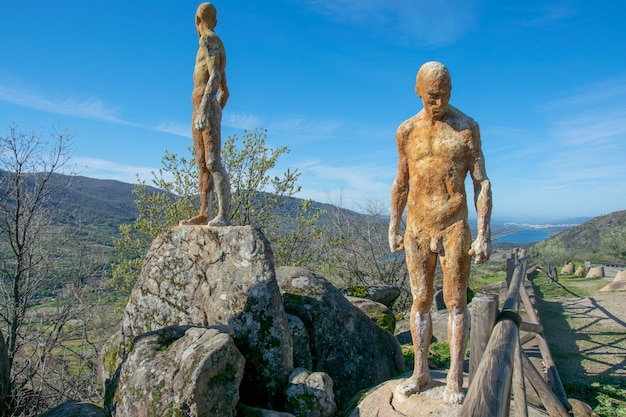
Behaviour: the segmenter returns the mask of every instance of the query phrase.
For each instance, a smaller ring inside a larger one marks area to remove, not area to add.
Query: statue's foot
[[[443,401],[448,404],[462,404],[464,400],[465,395],[459,387],[458,384],[448,384],[445,389],[443,395]]]
[[[429,384],[431,380],[430,374],[426,374],[419,377],[413,376],[398,384],[396,387],[394,394],[395,394],[402,398],[407,398],[412,395],[419,392],[421,387]]]
[[[195,216],[188,220],[184,220],[179,222],[179,225],[203,225],[207,224],[208,218],[206,215],[200,214],[196,216]]]
[[[207,225],[211,227],[216,227],[229,226],[229,222],[224,216],[220,215],[218,215],[218,216],[211,220]]]

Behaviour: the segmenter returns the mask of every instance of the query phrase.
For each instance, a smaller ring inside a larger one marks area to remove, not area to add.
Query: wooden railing
[[[498,295],[477,295],[472,301],[471,306],[472,316],[469,385],[467,395],[459,414],[464,417],[491,416],[508,416],[512,409],[517,417],[528,417],[526,386],[532,386],[548,414],[554,416],[568,417],[571,408],[566,396],[557,370],[551,355],[539,320],[524,284],[530,258],[523,253],[519,259],[516,252],[507,259],[507,295],[502,307],[502,311],[498,312]],[[546,370],[544,376],[536,369],[524,350],[523,344],[535,338]],[[519,313],[521,300],[524,305],[528,321],[523,321]],[[520,330],[526,331],[524,337],[520,339]]]

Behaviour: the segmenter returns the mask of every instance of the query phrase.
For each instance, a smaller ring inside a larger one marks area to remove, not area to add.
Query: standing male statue
[[[199,48],[197,53],[193,76],[194,84],[192,95],[193,108],[192,123],[192,133],[199,171],[200,210],[198,215],[180,223],[185,224],[220,226],[229,225],[230,185],[229,178],[221,160],[221,127],[222,111],[229,97],[225,74],[226,59],[225,50],[222,42],[214,31],[217,21],[217,10],[211,3],[206,2],[199,6],[196,13],[196,26],[199,37]],[[215,187],[218,200],[218,214],[210,221],[213,213],[211,193]]]
[[[467,339],[469,322],[466,294],[470,272],[471,256],[475,256],[475,262],[479,264],[488,260],[491,251],[490,234],[490,221],[492,202],[490,183],[486,173],[478,126],[476,122],[449,104],[451,80],[447,67],[438,62],[428,62],[421,67],[417,74],[415,91],[422,100],[424,109],[400,125],[396,134],[398,153],[398,172],[392,188],[389,241],[392,252],[405,251],[413,298],[410,321],[415,354],[414,374],[397,387],[397,392],[407,397],[430,382],[427,356],[432,333],[430,310],[433,299],[433,281],[438,256],[443,273],[444,300],[449,313],[448,333],[451,355],[451,363],[443,400],[452,404],[460,404],[465,397],[462,391],[464,351]],[[478,234],[470,246],[471,239],[464,181],[469,171],[474,185],[474,199],[478,217]],[[404,237],[400,230],[402,215],[408,203],[408,209]]]

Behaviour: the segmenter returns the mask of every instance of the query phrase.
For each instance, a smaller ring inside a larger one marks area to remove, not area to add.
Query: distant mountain
[[[580,225],[564,231],[551,238],[560,240],[565,246],[566,250],[574,256],[581,257],[591,257],[601,255],[601,246],[602,236],[609,232],[617,231],[621,233],[626,233],[626,210],[622,210],[594,218]]]
[[[51,204],[59,208],[64,214],[64,221],[79,223],[98,232],[95,237],[100,245],[112,246],[112,237],[117,236],[119,225],[132,222],[137,218],[138,213],[133,192],[135,185],[113,180],[104,180],[78,176],[69,177],[57,174],[53,181],[58,184],[69,182],[69,187],[65,188],[63,194],[56,195]],[[597,253],[600,249],[599,243],[601,234],[605,231],[626,225],[626,210],[589,220],[585,218],[567,219],[547,223],[538,221],[531,223],[514,222],[498,219],[492,220],[492,236],[498,245],[528,244],[532,241],[515,241],[522,234],[538,230],[536,242],[550,237],[561,239],[572,253]],[[315,202],[314,208],[325,210],[327,214],[321,218],[322,222],[330,222],[330,213],[336,210],[342,210],[345,215],[359,217],[366,215],[327,204]],[[281,214],[288,216],[292,215],[301,203],[301,199],[289,197],[281,209]],[[475,234],[476,218],[469,218],[473,234]],[[387,222],[389,217],[383,216],[378,221]],[[159,192],[157,188],[149,187],[155,192]],[[4,174],[0,170],[0,177]]]

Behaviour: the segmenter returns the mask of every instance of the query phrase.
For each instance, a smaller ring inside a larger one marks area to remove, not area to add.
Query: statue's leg
[[[194,148],[198,165],[199,181],[200,207],[198,215],[195,216],[188,220],[181,221],[180,224],[187,225],[203,225],[207,223],[212,213],[212,198],[211,194],[212,186],[212,180],[206,163],[204,142],[202,132],[192,128],[192,136],[194,143]],[[192,118],[192,126],[195,116],[195,111]]]
[[[466,295],[469,279],[471,258],[468,253],[471,241],[470,229],[465,222],[459,222],[449,228],[444,238],[444,251],[445,255],[440,257],[443,274],[444,300],[449,313],[448,328],[448,341],[450,346],[451,362],[447,378],[446,388],[444,392],[444,401],[451,404],[461,404],[465,398],[462,388],[463,382],[463,365],[469,327],[469,314],[467,308],[467,299]]]
[[[404,244],[407,267],[409,272],[413,299],[410,322],[414,351],[414,370],[412,376],[398,385],[395,393],[406,397],[418,392],[420,388],[430,383],[430,373],[428,365],[428,356],[429,346],[432,336],[432,325],[430,311],[434,291],[433,284],[437,255],[430,250],[429,241],[425,234],[406,232],[404,238]]]
[[[211,226],[224,226],[230,224],[229,218],[230,206],[230,184],[229,177],[221,161],[221,109],[217,102],[212,107],[207,130],[203,132],[205,147],[207,166],[211,173],[218,200],[218,213],[208,224]]]

